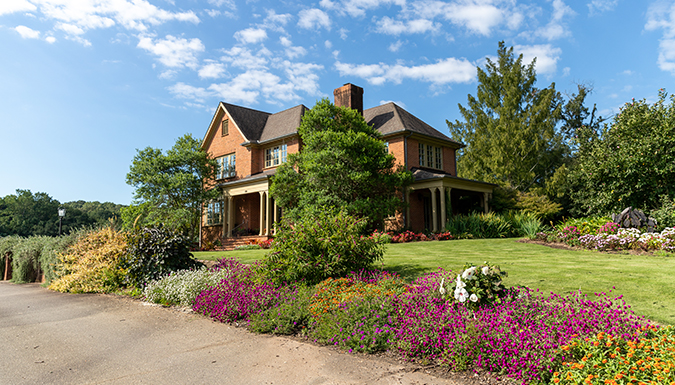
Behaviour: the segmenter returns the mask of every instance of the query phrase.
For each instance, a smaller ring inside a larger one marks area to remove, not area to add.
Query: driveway
[[[15,285],[0,281],[0,384],[238,384],[443,384],[462,385],[455,381],[440,378],[374,357],[345,354],[331,348],[303,343],[293,339],[252,334],[243,329],[215,322],[199,315],[151,305],[128,298],[109,295],[78,295],[53,292],[34,284]]]

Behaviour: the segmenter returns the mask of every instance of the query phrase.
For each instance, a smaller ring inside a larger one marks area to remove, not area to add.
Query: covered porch
[[[456,177],[449,174],[431,172],[424,170],[417,170],[413,172],[416,181],[407,189],[405,200],[409,203],[405,217],[405,226],[416,231],[428,230],[434,232],[443,231],[448,218],[453,215],[464,214],[477,211],[489,212],[489,202],[492,196],[492,192],[496,185],[488,183]]]

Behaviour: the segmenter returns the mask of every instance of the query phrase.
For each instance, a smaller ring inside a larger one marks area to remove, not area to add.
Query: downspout
[[[407,172],[408,170],[408,151],[407,138],[409,138],[413,133],[414,132],[410,132],[407,136],[404,137],[404,167]],[[406,209],[403,214],[404,220],[404,229],[408,222],[408,219],[407,215],[408,209]],[[404,195],[403,197],[404,203],[409,204],[409,201],[408,203],[406,197],[407,195],[405,190],[404,192],[403,191]]]

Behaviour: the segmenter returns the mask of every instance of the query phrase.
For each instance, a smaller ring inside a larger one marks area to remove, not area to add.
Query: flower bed
[[[643,232],[637,229],[631,228],[619,228],[619,225],[613,222],[607,222],[594,233],[582,232],[575,226],[566,226],[560,229],[549,232],[541,232],[537,234],[537,239],[549,242],[561,242],[571,246],[580,246],[589,249],[603,251],[628,250],[642,250],[646,251],[661,250],[668,252],[675,252],[675,228],[666,228],[659,233],[655,233]]]
[[[193,309],[222,322],[240,321],[256,332],[288,334],[298,333],[319,343],[334,345],[349,351],[373,352],[389,350],[417,363],[442,365],[454,370],[480,368],[527,383],[555,383],[572,378],[578,383],[581,375],[603,376],[600,371],[572,372],[579,367],[571,364],[593,355],[597,344],[584,344],[604,332],[622,346],[631,346],[661,330],[643,318],[635,315],[621,298],[602,293],[592,300],[578,293],[545,295],[523,288],[506,289],[501,284],[501,277],[505,275],[498,267],[487,264],[478,266],[467,265],[460,275],[441,269],[406,285],[396,274],[378,271],[353,273],[343,278],[329,278],[312,287],[303,285],[277,286],[261,281],[255,269],[239,268],[231,261],[231,270],[237,271],[198,295]],[[675,369],[675,357],[662,354],[660,359]],[[675,349],[675,338],[664,342],[664,349]],[[615,366],[631,371],[624,361],[617,362]]]

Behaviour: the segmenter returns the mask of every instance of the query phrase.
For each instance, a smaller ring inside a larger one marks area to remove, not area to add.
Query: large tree
[[[546,181],[562,164],[568,149],[556,127],[562,116],[563,109],[561,96],[555,89],[555,83],[544,89],[536,88],[535,58],[529,65],[523,65],[523,55],[515,56],[512,47],[508,48],[500,41],[496,62],[488,58],[485,68],[477,68],[478,83],[477,96],[468,95],[468,107],[458,105],[464,121],[447,122],[452,138],[468,145],[458,153],[457,165],[459,176],[494,183],[521,191],[527,191],[533,187],[543,187]]]
[[[412,174],[401,167],[396,167],[393,155],[389,154],[377,131],[366,123],[362,115],[356,110],[334,105],[325,98],[304,114],[298,131],[302,142],[301,152],[288,155],[288,161],[278,168],[271,187],[271,194],[286,211],[285,215],[295,216],[325,207],[344,208],[349,214],[370,220],[371,227],[379,227],[384,219],[404,207],[403,189],[412,182]]]
[[[647,210],[658,208],[663,198],[675,199],[675,126],[675,96],[668,96],[665,90],[660,90],[658,102],[649,104],[646,100],[634,101],[625,104],[613,119],[611,125],[605,125],[599,136],[591,135],[580,145],[576,161],[569,174],[570,192],[573,203],[572,213],[576,215],[598,215],[621,211],[624,208],[630,206]]]
[[[7,235],[15,235],[24,236],[41,235],[54,236],[58,235],[58,225],[59,221],[58,214],[59,202],[51,197],[47,193],[39,192],[34,194],[29,190],[16,189],[16,195],[8,195],[0,199],[0,236]]]
[[[214,180],[217,164],[200,146],[200,141],[187,134],[178,139],[172,148],[165,153],[160,150],[149,147],[139,150],[133,161],[126,179],[127,183],[135,187],[133,205],[122,210],[122,216],[126,226],[160,224],[170,228],[183,231],[194,240],[198,234],[202,203],[218,197],[216,189],[208,189],[203,181]]]

